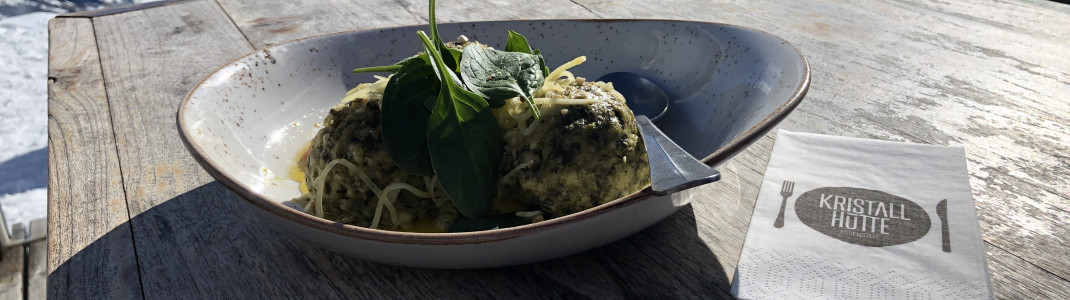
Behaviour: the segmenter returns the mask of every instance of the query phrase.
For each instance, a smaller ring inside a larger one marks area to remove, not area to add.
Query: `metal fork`
[[[785,208],[787,203],[787,199],[793,194],[794,185],[795,183],[791,181],[783,181],[782,188],[780,194],[783,198],[779,213],[774,223],[774,228],[780,228],[784,226],[784,218]]]

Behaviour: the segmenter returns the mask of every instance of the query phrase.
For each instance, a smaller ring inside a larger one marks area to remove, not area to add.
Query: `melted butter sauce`
[[[306,144],[298,153],[296,160],[297,163],[291,167],[287,174],[287,178],[295,181],[299,183],[299,191],[303,194],[308,194],[309,190],[306,183],[305,172],[303,167],[307,161],[311,144]]]
[[[441,229],[435,226],[432,218],[425,217],[421,217],[416,220],[413,224],[413,228],[411,230],[407,230],[399,229],[394,231],[408,232],[425,233],[443,233],[448,232],[444,229]]]

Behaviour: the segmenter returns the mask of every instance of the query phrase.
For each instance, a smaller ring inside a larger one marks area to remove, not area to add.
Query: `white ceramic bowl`
[[[300,149],[314,136],[329,107],[336,104],[350,87],[373,80],[370,74],[351,75],[352,68],[389,64],[422,50],[415,32],[428,26],[409,26],[323,35],[272,46],[237,59],[208,76],[189,93],[177,114],[183,140],[194,157],[212,176],[246,200],[248,207],[285,231],[327,249],[383,263],[432,268],[477,268],[529,263],[577,253],[620,239],[658,222],[689,202],[692,192],[687,190],[665,197],[656,197],[647,189],[582,212],[534,224],[480,232],[431,234],[390,232],[340,224],[306,214],[289,200],[299,195],[298,183],[286,177],[296,164]],[[447,39],[462,34],[500,49],[509,29],[526,35],[534,48],[541,49],[551,69],[581,54],[588,57],[587,62],[570,70],[579,77],[595,78],[616,71],[636,72],[662,85],[673,102],[668,114],[656,124],[682,147],[711,166],[717,166],[762,136],[796,107],[809,88],[809,66],[798,50],[782,39],[757,30],[724,24],[660,20],[540,20],[439,24],[441,35]]]

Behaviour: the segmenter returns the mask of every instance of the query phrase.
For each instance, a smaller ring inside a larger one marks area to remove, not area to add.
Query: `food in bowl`
[[[297,187],[296,163],[303,148],[321,128],[328,109],[359,83],[376,81],[368,74],[352,74],[342,68],[395,63],[417,50],[394,48],[428,25],[363,30],[315,37],[266,47],[223,66],[195,87],[177,113],[184,144],[208,173],[244,200],[236,212],[270,225],[311,245],[374,262],[426,268],[484,268],[524,264],[570,255],[616,241],[660,221],[687,206],[709,191],[689,190],[662,197],[646,189],[578,213],[518,227],[466,233],[417,233],[372,229],[339,223],[309,214],[291,200],[301,195]],[[807,62],[789,42],[758,30],[726,24],[667,20],[517,20],[451,23],[438,26],[451,39],[462,33],[506,50],[502,33],[511,28],[532,37],[532,44],[543,49],[551,69],[577,56],[587,55],[589,61],[568,70],[586,77],[617,71],[629,71],[653,78],[675,99],[694,99],[698,101],[673,101],[674,108],[657,124],[668,136],[709,165],[719,165],[760,138],[783,119],[800,103],[810,83]],[[658,49],[666,51],[653,62],[634,58]],[[532,35],[549,28],[555,28],[554,36],[536,40]],[[660,43],[625,43],[630,40],[649,40],[653,36],[667,37]],[[723,63],[725,59],[739,59],[739,63]],[[590,42],[609,37],[610,43]],[[717,48],[731,41],[731,47]]]
[[[390,66],[362,68],[353,72],[393,71],[392,75],[353,88],[328,114],[301,164],[309,192],[298,199],[308,213],[337,222],[378,229],[424,232],[460,232],[515,226],[578,212],[638,191],[650,183],[646,152],[633,114],[610,83],[588,81],[567,71],[587,59],[581,56],[549,72],[539,50],[532,50],[523,36],[510,30],[505,50],[500,51],[461,36],[456,42],[442,43],[436,28],[431,0],[431,36],[418,32],[426,51]]]

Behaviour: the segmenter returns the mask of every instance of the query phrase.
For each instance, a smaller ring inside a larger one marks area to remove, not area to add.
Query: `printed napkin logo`
[[[927,234],[931,225],[930,218],[924,209],[913,201],[881,191],[849,187],[822,187],[804,193],[797,198],[794,205],[795,212],[802,223],[823,234],[851,244],[872,247],[880,247],[898,245],[915,241]]]
[[[780,130],[771,152],[733,279],[732,295],[739,299],[829,299],[852,298],[902,299],[919,298],[946,299],[992,299],[991,283],[985,259],[985,247],[969,187],[966,152],[963,148],[890,142],[792,132]]]

